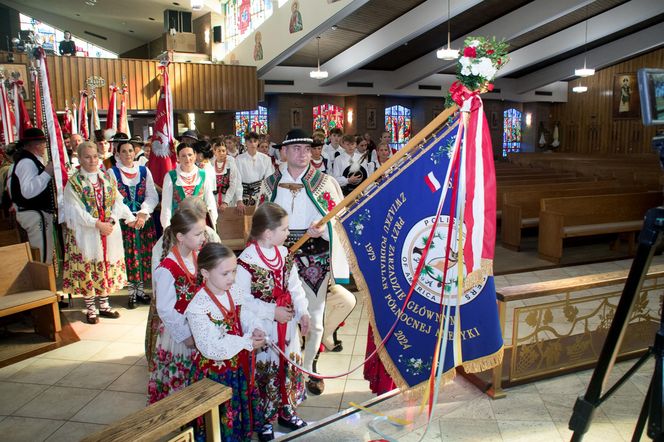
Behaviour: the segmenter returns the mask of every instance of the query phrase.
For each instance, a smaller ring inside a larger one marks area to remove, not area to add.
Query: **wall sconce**
[[[532,122],[532,113],[526,113],[525,118],[525,123],[527,127],[530,127]]]
[[[353,110],[351,109],[350,108],[347,112],[347,120],[349,124],[352,124],[353,122]]]
[[[187,125],[189,130],[196,130],[196,120],[195,113],[187,113]]]
[[[210,43],[210,31],[209,29],[205,29],[204,34],[204,40],[207,45],[211,44]]]

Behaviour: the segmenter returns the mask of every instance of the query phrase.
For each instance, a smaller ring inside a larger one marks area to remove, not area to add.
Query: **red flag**
[[[21,79],[17,79],[12,82],[14,101],[14,107],[16,119],[16,135],[21,138],[25,129],[33,126],[23,99],[22,92],[24,83]]]
[[[69,162],[65,148],[61,129],[51,97],[49,75],[45,55],[43,48],[38,48],[39,54],[41,62],[39,67],[40,73],[39,77],[41,86],[44,96],[44,104],[45,118],[49,143],[49,150],[54,167],[54,177],[56,185],[56,203],[60,220],[63,220],[62,213],[64,200],[63,197],[63,191],[68,179],[66,164]]]
[[[75,133],[73,132],[74,124],[74,118],[72,112],[69,107],[67,102],[69,101],[65,100],[65,104],[64,125],[64,132],[70,134]]]
[[[152,138],[152,150],[147,165],[152,175],[156,185],[162,188],[164,176],[171,170],[175,169],[175,160],[173,152],[174,144],[172,113],[172,100],[168,75],[168,63],[159,67],[162,75],[162,82],[156,116],[154,130]]]
[[[43,127],[43,113],[42,106],[41,91],[39,87],[35,87],[34,90],[35,91],[34,98],[34,109],[35,127],[42,129]],[[38,73],[36,69],[31,69],[31,78],[34,85],[38,85],[39,83]]]
[[[113,129],[117,131],[117,124],[116,101],[118,88],[112,84],[109,88],[109,104],[107,114],[106,129]]]
[[[90,135],[88,127],[87,116],[87,100],[88,94],[86,90],[82,90],[80,93],[79,116],[79,132],[84,140],[88,140]]]

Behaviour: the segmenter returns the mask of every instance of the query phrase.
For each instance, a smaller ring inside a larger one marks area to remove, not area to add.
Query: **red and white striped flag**
[[[163,184],[164,175],[175,168],[174,145],[174,138],[172,114],[172,99],[170,88],[168,73],[168,62],[159,66],[162,77],[162,82],[156,117],[154,130],[152,138],[152,150],[147,165],[156,183],[160,188]]]
[[[3,76],[0,80],[0,118],[2,122],[2,143],[5,144],[13,143],[15,141],[14,126],[14,116],[10,106],[5,85],[5,80]]]
[[[425,182],[431,191],[433,193],[434,193],[440,189],[441,187],[440,183],[435,176],[433,172],[429,172],[424,178]]]
[[[23,135],[23,131],[33,126],[23,99],[22,93],[24,82],[19,79],[12,80],[12,84],[14,99],[14,106],[16,125],[16,136],[20,139]]]
[[[44,100],[44,113],[49,141],[49,148],[50,154],[54,167],[54,176],[56,187],[56,205],[58,212],[59,219],[62,220],[64,187],[68,179],[66,164],[70,161],[68,160],[61,129],[51,97],[49,74],[44,49],[39,47],[39,78]]]
[[[117,94],[118,88],[112,84],[109,88],[109,103],[108,107],[106,125],[106,129],[114,129],[117,133],[117,119],[116,106]]]
[[[43,114],[41,92],[39,87],[34,87],[34,108],[33,106],[34,113],[34,119],[35,127],[43,129]],[[32,84],[37,85],[39,84],[39,80],[38,73],[37,69],[31,67],[31,76]]]
[[[101,129],[100,120],[98,110],[98,104],[96,94],[93,90],[92,95],[91,115],[90,118],[90,126],[91,138],[95,130]]]
[[[74,128],[74,118],[72,112],[69,107],[68,102],[69,101],[65,100],[65,112],[63,120],[64,122],[64,132],[70,134],[75,133],[73,132]]]

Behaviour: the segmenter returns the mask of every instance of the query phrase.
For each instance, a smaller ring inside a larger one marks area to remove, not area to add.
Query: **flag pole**
[[[317,225],[321,226],[327,223],[343,209],[347,207],[357,199],[365,189],[376,181],[388,171],[392,167],[412,150],[419,145],[432,133],[452,116],[457,109],[457,105],[453,105],[442,112],[437,116],[412,138],[409,141],[404,147],[396,152],[371,175],[350,193],[338,204],[334,207],[319,221]],[[299,249],[310,237],[306,232],[297,242],[290,247],[289,251],[293,253]]]

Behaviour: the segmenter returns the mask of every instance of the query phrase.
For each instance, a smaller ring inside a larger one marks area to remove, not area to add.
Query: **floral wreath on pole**
[[[461,106],[465,99],[470,96],[492,91],[494,87],[492,82],[496,74],[509,60],[507,53],[509,45],[503,40],[499,41],[494,37],[490,38],[478,37],[467,37],[464,42],[464,46],[461,52],[462,54],[457,63],[456,81],[450,86],[450,91],[445,100],[445,106],[448,107],[454,104]]]

